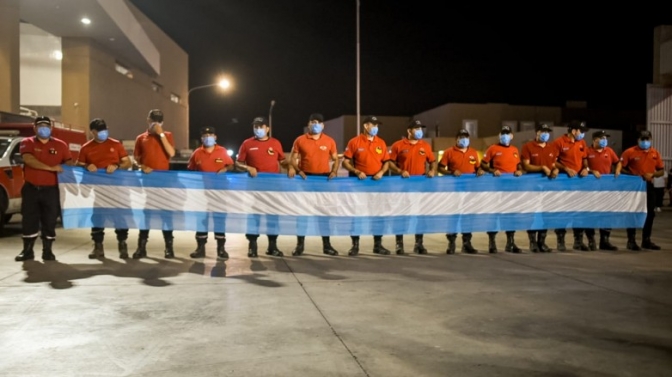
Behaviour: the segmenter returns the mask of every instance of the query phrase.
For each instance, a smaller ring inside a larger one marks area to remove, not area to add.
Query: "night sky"
[[[480,3],[473,7],[458,8],[442,2],[360,0],[360,29],[361,115],[408,116],[448,103],[483,103],[492,102],[524,105],[563,106],[567,100],[587,101],[589,109],[646,109],[646,84],[652,82],[653,62],[653,31],[656,25],[672,25],[672,15],[646,8],[646,4],[596,11],[577,8],[558,8],[546,2],[543,8],[495,9]],[[189,88],[215,82],[221,73],[234,77],[235,89],[225,95],[214,88],[193,91],[190,100],[190,135],[197,139],[200,126],[208,125],[217,127],[220,144],[236,150],[245,138],[252,136],[251,121],[256,116],[267,116],[271,100],[276,101],[273,111],[273,133],[287,150],[303,129],[311,112],[321,112],[327,120],[343,115],[356,115],[357,106],[356,88],[357,44],[356,0],[130,0],[189,54]]]

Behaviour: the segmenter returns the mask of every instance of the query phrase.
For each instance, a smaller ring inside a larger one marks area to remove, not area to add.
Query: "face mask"
[[[46,139],[50,138],[51,132],[51,128],[49,127],[38,127],[37,130],[37,136],[38,134],[39,138]]]
[[[542,132],[544,133],[540,133],[540,135],[539,140],[544,143],[548,141],[550,138],[550,134],[546,132]]]
[[[423,131],[421,130],[417,130],[415,131],[414,132],[414,137],[417,141],[418,140],[422,139],[423,135]]]
[[[254,131],[255,137],[259,139],[264,138],[266,135],[266,131],[262,128],[255,128]]]
[[[640,148],[646,150],[650,148],[651,146],[651,141],[649,140],[640,140],[638,144]]]
[[[207,136],[203,138],[203,145],[206,147],[211,147],[215,145],[216,143],[215,137],[213,136]]]
[[[605,148],[608,144],[608,140],[606,139],[600,139],[599,142],[599,147],[601,148]]]
[[[458,138],[457,145],[461,148],[467,148],[470,144],[470,139],[466,138],[460,138],[459,140]]]
[[[315,123],[310,125],[310,129],[313,134],[317,134],[321,133],[323,129],[323,125],[320,123]]]
[[[575,139],[576,141],[580,141],[584,139],[585,133],[581,133],[577,135],[575,135]]]
[[[504,145],[509,145],[510,142],[512,137],[510,134],[501,134],[500,137],[500,143]]]
[[[97,133],[97,138],[101,141],[106,141],[109,135],[109,131],[107,130],[102,130]]]
[[[376,136],[378,132],[378,127],[376,126],[372,127],[371,127],[368,132],[370,136]]]

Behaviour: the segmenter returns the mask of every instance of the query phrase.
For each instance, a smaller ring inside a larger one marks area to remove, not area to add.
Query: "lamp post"
[[[275,100],[271,100],[270,104],[268,120],[269,132],[269,137],[272,136],[272,130],[273,132],[272,125],[272,111],[275,104]]]
[[[231,85],[230,81],[227,79],[223,79],[219,81],[220,82],[205,85],[197,86],[188,90],[187,97],[189,97],[189,96],[193,91],[210,87],[218,86],[225,90],[227,90]]]

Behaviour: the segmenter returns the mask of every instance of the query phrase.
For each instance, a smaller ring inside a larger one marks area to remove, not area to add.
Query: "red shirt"
[[[240,146],[237,159],[240,162],[244,162],[248,165],[255,168],[258,172],[277,173],[281,172],[279,162],[283,161],[285,157],[281,144],[276,138],[269,138],[265,140],[260,140],[254,137],[252,137],[245,140]]]
[[[480,166],[480,160],[477,151],[471,147],[467,147],[466,151],[462,151],[459,147],[453,145],[453,147],[446,149],[443,154],[440,164],[452,172],[458,170],[465,174],[474,174]]]
[[[552,143],[557,150],[558,156],[557,161],[566,167],[579,172],[583,167],[583,161],[586,157],[587,147],[585,140],[576,141],[567,135],[566,134],[556,139]]]
[[[414,145],[407,139],[405,138],[394,143],[391,148],[391,153],[389,157],[391,160],[395,161],[400,169],[405,170],[411,175],[423,175],[427,172],[426,163],[432,163],[436,160],[429,144],[423,140],[419,140]]]
[[[169,170],[170,164],[170,158],[164,149],[159,135],[151,134],[145,132],[137,136],[134,151],[134,155],[137,162],[150,168],[156,170]],[[174,140],[171,132],[164,131],[165,136],[171,145],[174,147]]]
[[[195,150],[190,157],[187,168],[190,170],[205,172],[217,172],[226,167],[235,164],[228,154],[226,148],[218,145],[215,145],[212,151],[208,151],[202,146]]]
[[[105,142],[96,142],[95,139],[87,142],[83,145],[79,153],[78,162],[87,165],[93,164],[98,168],[105,168],[110,165],[116,164],[120,164],[122,158],[127,157],[128,154],[120,141],[109,137]]]
[[[551,143],[547,143],[543,146],[536,141],[533,140],[523,145],[522,150],[522,160],[528,160],[530,164],[537,166],[545,166],[552,170],[554,168],[554,164],[557,158],[557,148]]]
[[[600,151],[599,151],[592,147],[589,147],[587,153],[587,161],[589,169],[597,171],[601,174],[607,174],[611,173],[611,169],[612,165],[618,163],[619,159],[616,154],[611,148],[607,146]]]
[[[44,144],[35,136],[24,138],[20,144],[20,154],[31,154],[39,161],[49,166],[53,166],[62,164],[67,161],[72,159],[70,151],[65,142],[59,139],[52,137]],[[25,181],[36,186],[53,186],[58,184],[57,173],[51,171],[36,169],[24,164],[24,177]]]
[[[652,147],[646,150],[641,149],[639,146],[635,146],[623,151],[621,158],[622,166],[628,169],[632,174],[642,176],[648,173],[653,173],[657,170],[665,168],[659,152]]]
[[[327,174],[332,171],[329,164],[332,159],[332,155],[337,154],[336,144],[334,139],[323,133],[319,135],[318,139],[313,139],[311,135],[306,133],[295,140],[292,149],[293,152],[299,154],[300,158],[299,166],[304,173],[317,174]]]
[[[520,163],[520,159],[517,147],[511,145],[509,146],[504,146],[500,144],[494,144],[487,149],[483,157],[482,162],[486,164],[491,164],[493,168],[498,170],[503,173],[514,173],[518,168],[518,164]]]
[[[349,141],[343,156],[354,161],[354,167],[368,176],[374,175],[380,171],[384,162],[390,160],[386,144],[381,138],[374,136],[371,141],[366,134],[360,134]]]

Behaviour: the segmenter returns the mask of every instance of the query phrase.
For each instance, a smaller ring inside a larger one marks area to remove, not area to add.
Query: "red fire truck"
[[[5,224],[9,222],[13,214],[21,212],[21,190],[24,183],[23,168],[23,160],[19,150],[21,140],[25,137],[34,136],[35,132],[32,123],[0,123],[0,234]],[[53,136],[67,142],[74,159],[77,159],[81,147],[87,140],[86,131],[74,128],[59,122],[54,122]]]

